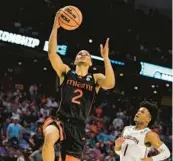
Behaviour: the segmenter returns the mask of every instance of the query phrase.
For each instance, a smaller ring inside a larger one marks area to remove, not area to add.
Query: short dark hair
[[[147,108],[150,113],[151,117],[151,122],[150,120],[149,126],[153,126],[155,124],[158,114],[158,107],[156,102],[147,101],[143,101],[140,103],[140,107],[144,107]]]

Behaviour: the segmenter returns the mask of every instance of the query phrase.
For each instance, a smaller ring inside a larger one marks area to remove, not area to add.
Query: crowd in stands
[[[29,88],[25,88],[22,86],[16,86],[15,90],[14,88],[6,89],[1,83],[0,88],[0,161],[42,161],[42,157],[41,155],[43,142],[42,125],[44,121],[58,105],[58,101],[54,97],[44,93],[46,91],[40,90],[40,86],[33,84]],[[140,10],[136,10],[130,6],[129,8],[125,5],[120,4],[121,6],[114,4],[116,8],[110,9],[109,16],[113,15],[110,19],[115,25],[110,26],[101,22],[104,19],[99,11],[97,16],[94,6],[94,15],[91,11],[92,17],[96,16],[96,20],[100,18],[101,25],[97,25],[93,26],[93,34],[97,34],[100,32],[96,32],[100,27],[101,32],[115,31],[115,38],[113,39],[115,50],[110,52],[110,56],[119,60],[132,60],[133,64],[138,57],[140,60],[170,67],[172,54],[171,43],[171,30],[170,19],[161,15],[155,10],[150,9],[147,14]],[[114,97],[111,102],[108,100],[104,102],[100,102],[92,111],[91,116],[88,120],[85,131],[86,131],[87,138],[82,160],[85,161],[119,161],[119,157],[115,153],[113,149],[114,141],[121,133],[124,126],[132,124],[134,115],[137,110],[132,100],[127,96],[121,93]],[[169,126],[165,125],[164,121],[158,118],[159,122],[151,129],[158,133],[161,138],[166,144],[172,153],[172,126],[170,122]],[[13,8],[7,12],[11,12],[10,17],[6,18],[6,21],[12,22],[18,17],[14,18],[16,11],[12,10]],[[32,21],[36,14],[36,13],[29,11],[27,15],[21,17],[31,17]],[[44,18],[49,13],[45,12],[40,12],[43,17],[43,21],[48,21],[50,17]],[[36,24],[42,24],[45,32],[46,23],[37,23],[41,20],[35,20]],[[75,40],[71,35],[73,44],[79,44],[79,39]],[[154,155],[157,153],[154,148],[149,155]],[[59,153],[59,145],[56,148],[57,157]],[[1,65],[6,67],[6,64],[2,60]],[[31,30],[28,29],[28,34],[25,30],[25,34],[29,35]],[[24,18],[25,22],[32,23],[29,20]],[[2,72],[0,76],[4,74],[6,76],[10,71],[6,73]],[[170,118],[164,118],[169,120],[166,124],[172,119]],[[24,11],[23,6],[19,11]],[[172,161],[172,156],[167,160]],[[35,5],[37,13],[38,13],[38,9]],[[9,66],[9,56],[7,59]],[[49,28],[52,21],[48,24]],[[89,30],[89,34],[91,34],[92,31]],[[102,12],[102,14],[106,14],[106,12]],[[78,34],[81,38],[81,33]],[[127,68],[129,73],[130,68]],[[34,7],[31,2],[32,8]]]
[[[25,91],[21,89],[10,90],[4,89],[1,85],[0,94],[0,157],[0,161],[42,161],[41,152],[43,143],[42,126],[44,121],[51,113],[51,111],[57,107],[57,103],[55,98],[41,94],[37,85],[31,85],[29,90]],[[131,123],[131,112],[134,116],[134,111],[135,111],[133,107],[129,107],[125,110],[114,105],[112,108],[114,115],[112,118],[108,115],[104,115],[106,104],[102,103],[100,106],[94,109],[93,113],[89,119],[85,129],[87,137],[86,144],[83,155],[83,161],[119,161],[119,157],[115,154],[113,149],[114,141],[121,133],[123,127]],[[172,137],[171,133],[166,135],[162,133],[163,129],[162,125],[155,127],[155,131],[159,133],[164,142],[171,148]],[[120,100],[126,102],[127,104],[127,100]],[[171,158],[168,160],[171,161]],[[58,155],[58,149],[57,152]]]

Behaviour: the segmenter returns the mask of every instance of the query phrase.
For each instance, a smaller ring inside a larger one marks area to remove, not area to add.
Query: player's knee
[[[55,144],[59,138],[59,132],[57,128],[53,125],[49,125],[51,126],[46,127],[44,134],[44,140],[45,144]]]

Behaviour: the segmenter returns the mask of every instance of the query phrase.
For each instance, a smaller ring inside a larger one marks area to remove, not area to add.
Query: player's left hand
[[[148,158],[141,158],[141,161],[152,161],[154,160],[150,157],[146,157]]]
[[[101,44],[100,47],[101,56],[105,59],[106,58],[108,58],[109,52],[109,39],[108,37],[104,46]]]

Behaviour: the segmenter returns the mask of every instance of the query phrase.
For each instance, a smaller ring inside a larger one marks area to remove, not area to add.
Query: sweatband
[[[114,150],[116,154],[120,155],[121,153],[121,148],[120,150],[116,150],[116,147],[114,147]]]

